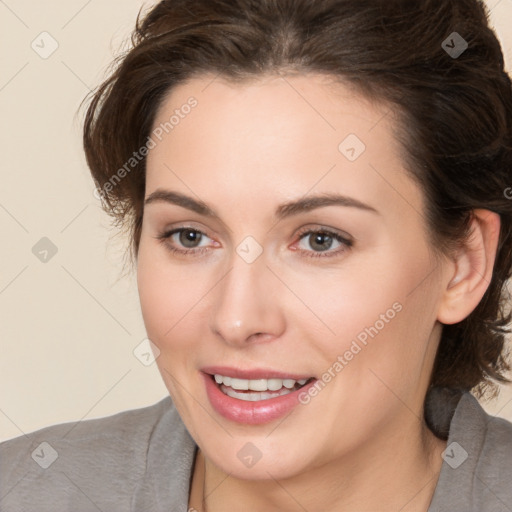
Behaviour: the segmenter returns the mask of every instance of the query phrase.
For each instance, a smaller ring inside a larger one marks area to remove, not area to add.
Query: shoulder
[[[494,499],[505,503],[507,507],[506,510],[512,509],[512,488],[509,483],[512,482],[512,423],[504,419],[485,414],[485,434],[478,460],[478,465],[476,469],[476,480],[480,486],[485,487],[485,493],[491,493]]]
[[[467,443],[475,453],[478,463],[475,467],[475,475],[483,481],[490,482],[489,478],[497,474],[512,481],[512,423],[506,419],[488,414],[483,408],[475,397],[467,393],[461,399],[459,420],[454,426],[454,438],[456,435],[463,436]],[[508,498],[512,501],[512,488]]]
[[[145,472],[148,452],[154,430],[163,423],[171,435],[175,425],[177,435],[183,435],[180,419],[169,396],[155,404],[147,407],[122,412],[103,418],[58,424],[0,443],[0,509],[4,511],[17,510],[67,510],[66,505],[77,501],[91,504],[99,501],[108,510],[120,510],[124,504],[124,510],[129,510],[128,502],[135,486]],[[77,504],[74,510],[82,510]]]
[[[512,423],[504,419],[488,414],[474,396],[467,392],[461,396],[451,422],[446,450],[443,454],[444,461],[429,512],[438,512],[442,510],[449,510],[469,512],[509,512],[512,508],[512,489],[510,485],[512,478]]]
[[[0,443],[0,467],[5,470],[4,466],[13,464],[21,459],[26,453],[38,448],[40,443],[46,443],[55,449],[60,448],[64,450],[71,449],[76,456],[81,455],[85,456],[94,450],[97,458],[105,458],[108,452],[112,453],[117,450],[139,445],[141,447],[146,443],[153,427],[172,406],[171,399],[167,397],[153,405],[141,408],[121,412],[103,418],[83,420],[52,425],[24,435]],[[100,447],[106,451],[99,451],[95,450]]]
[[[509,484],[512,480],[512,423],[502,418],[493,416],[485,412],[474,396],[468,396],[467,403],[468,409],[475,418],[474,424],[469,422],[466,436],[469,450],[474,452],[473,472],[471,486],[468,490],[472,497],[474,510],[481,512],[509,512],[512,508],[512,488]],[[471,436],[477,441],[472,444],[469,440]]]

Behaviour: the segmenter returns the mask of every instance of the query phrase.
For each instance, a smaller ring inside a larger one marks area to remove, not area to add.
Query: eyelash
[[[299,252],[308,253],[306,257],[317,258],[326,257],[330,258],[331,257],[339,256],[353,246],[353,242],[337,233],[326,229],[307,229],[307,228],[298,232],[299,241],[307,235],[316,234],[321,234],[326,235],[346,246],[334,251],[323,251],[319,252],[302,250],[299,249]],[[160,242],[165,243],[167,249],[173,253],[184,255],[198,256],[206,252],[210,248],[206,247],[184,250],[177,248],[167,244],[167,240],[173,235],[185,231],[190,231],[208,237],[205,233],[197,229],[189,227],[182,227],[163,232],[156,237]]]

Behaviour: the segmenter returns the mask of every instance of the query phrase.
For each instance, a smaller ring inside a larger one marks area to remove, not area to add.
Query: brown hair
[[[504,191],[512,185],[512,93],[499,42],[488,24],[488,13],[482,1],[471,0],[163,0],[142,16],[139,11],[130,49],[118,57],[114,71],[94,92],[87,110],[84,129],[85,155],[104,207],[118,226],[130,229],[132,262],[138,251],[145,189],[145,158],[140,158],[134,172],[118,172],[147,143],[157,111],[170,88],[195,76],[210,72],[235,81],[256,78],[264,73],[299,72],[320,72],[352,85],[367,98],[391,104],[400,117],[397,133],[410,174],[421,186],[427,201],[425,218],[434,249],[446,253],[467,238],[472,209],[485,208],[500,214],[501,221],[499,244],[492,280],[481,302],[469,316],[460,323],[444,326],[430,384],[472,391],[482,397],[485,390],[495,390],[491,379],[506,382],[506,372],[510,370],[505,352],[505,336],[510,318],[506,281],[511,275],[512,247],[512,204]]]

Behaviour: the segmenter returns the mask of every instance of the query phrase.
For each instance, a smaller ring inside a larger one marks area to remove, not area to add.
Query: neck
[[[436,438],[424,424],[417,420],[392,433],[382,432],[379,438],[340,458],[290,478],[253,481],[239,479],[225,473],[213,464],[199,451],[196,460],[190,498],[190,507],[198,512],[217,512],[237,509],[240,503],[244,502],[244,510],[251,511],[265,510],[271,512],[295,511],[300,509],[345,512],[378,510],[382,512],[400,511],[405,512],[426,512],[433,496],[442,464],[441,454],[447,443]]]

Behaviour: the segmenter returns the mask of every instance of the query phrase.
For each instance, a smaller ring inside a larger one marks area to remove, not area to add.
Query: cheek
[[[168,286],[165,279],[163,279],[157,265],[147,264],[147,260],[143,257],[139,259],[137,274],[138,289],[142,313],[148,336],[158,344],[165,336],[168,330],[172,327],[174,318],[178,304],[172,299],[176,296]]]
[[[418,375],[433,325],[435,314],[435,293],[431,290],[435,283],[428,276],[432,268],[432,263],[427,253],[420,247],[395,250],[391,244],[386,251],[382,246],[378,255],[368,255],[364,261],[360,258],[355,265],[350,264],[329,275],[319,272],[314,280],[309,276],[297,279],[295,291],[299,297],[303,297],[310,311],[305,311],[308,320],[304,319],[301,329],[308,329],[315,337],[315,343],[322,351],[331,367],[342,356],[343,371],[358,379],[371,368],[392,380],[404,375],[404,367],[409,368],[411,373]],[[318,327],[313,333],[313,325]]]
[[[381,331],[381,314],[385,320],[395,319],[397,306],[393,307],[396,302],[402,303],[411,278],[408,274],[396,272],[395,261],[392,254],[383,251],[379,254],[355,254],[337,267],[329,270],[321,269],[314,269],[307,272],[288,274],[284,280],[293,284],[293,291],[300,301],[290,293],[285,293],[291,303],[295,303],[296,318],[303,319],[304,325],[318,332],[323,332],[325,341],[336,339],[336,349],[343,349],[343,345],[356,337],[367,328],[377,323]]]
[[[162,378],[181,416],[186,419],[190,416],[188,399],[180,383],[187,382],[187,377],[193,370],[190,354],[195,344],[200,338],[194,330],[198,324],[194,320],[194,305],[197,301],[199,291],[190,286],[190,282],[178,268],[160,260],[159,251],[148,248],[141,238],[137,264],[137,284],[142,314],[148,338],[158,347],[160,353],[156,363]]]
[[[169,264],[162,255],[162,250],[152,249],[142,237],[138,256],[137,271],[137,284],[142,313],[148,336],[158,344],[166,344],[175,338],[176,332],[175,326],[181,325],[180,322],[186,321],[187,316],[193,315],[193,306],[201,295],[196,281],[192,280],[188,273],[178,266]]]

